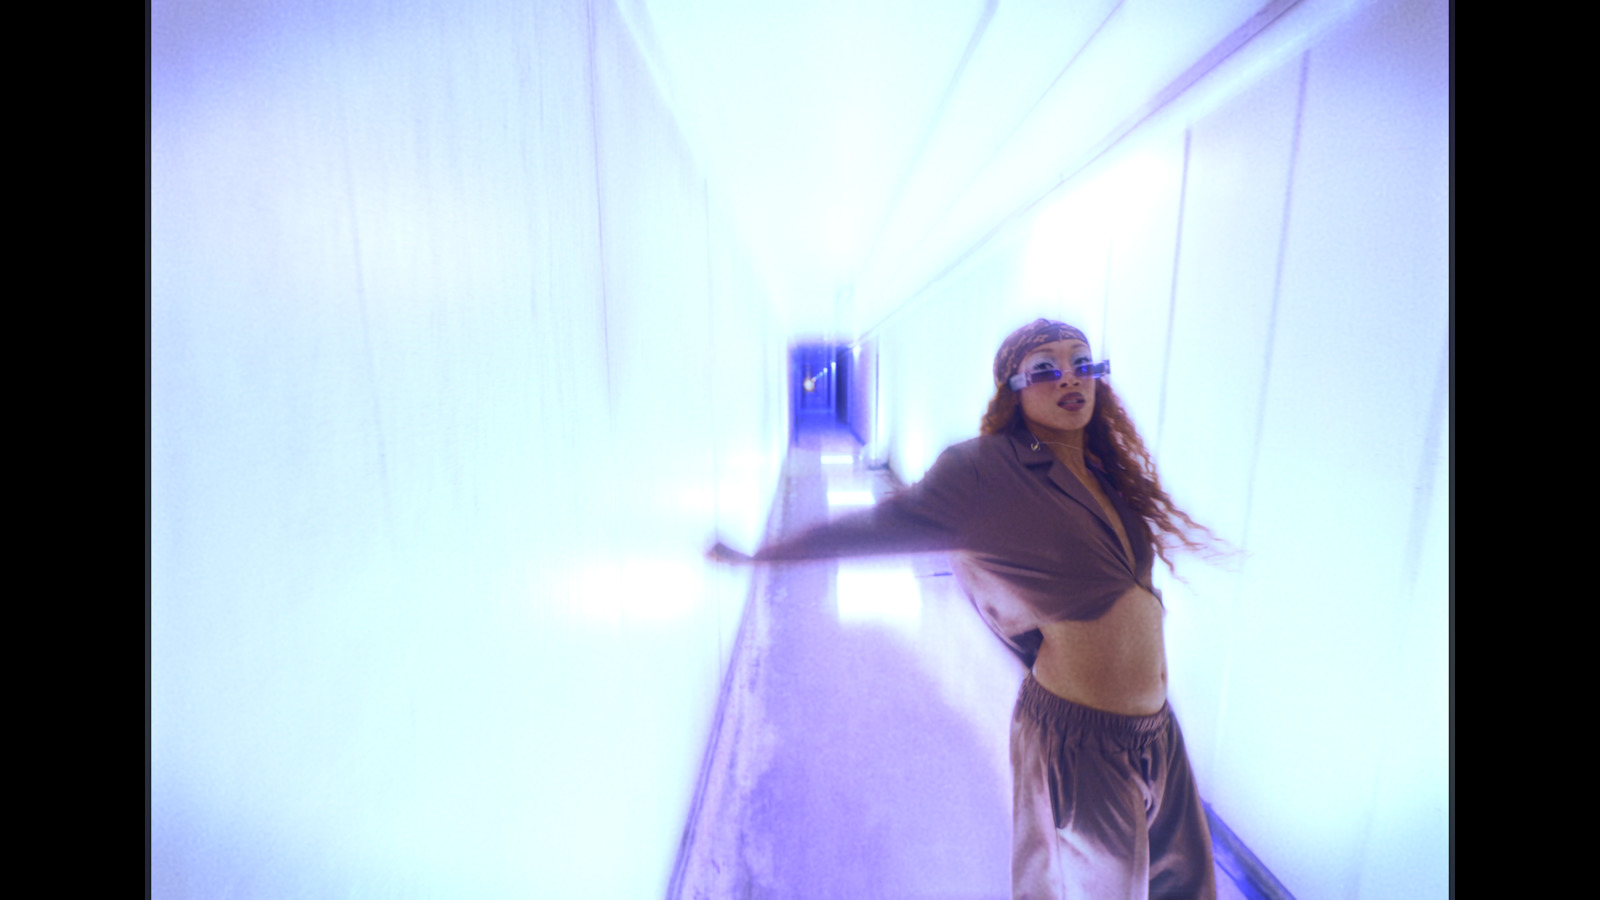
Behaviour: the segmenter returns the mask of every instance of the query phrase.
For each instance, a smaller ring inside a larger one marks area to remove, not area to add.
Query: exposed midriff
[[[1144,587],[1134,586],[1124,592],[1106,613],[1093,620],[1047,622],[1039,626],[1044,638],[1033,671],[1036,679],[1046,690],[1081,705],[1121,715],[1139,716],[1157,713],[1166,703],[1167,673],[1164,648],[1162,603]]]

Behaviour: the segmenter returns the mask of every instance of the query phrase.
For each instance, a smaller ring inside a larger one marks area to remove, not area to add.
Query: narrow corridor
[[[681,3],[647,0],[155,3],[147,14],[147,892],[155,898],[470,897],[476,900],[657,900],[662,897],[1006,897],[1010,862],[1009,718],[1022,672],[934,557],[737,569],[705,558],[713,539],[746,549],[888,489],[886,476],[855,463],[855,438],[825,429],[791,445],[794,420],[828,407],[902,480],[921,479],[941,448],[971,435],[993,394],[993,354],[1006,334],[1038,317],[1074,323],[1113,367],[1117,392],[1175,505],[1237,551],[1224,565],[1184,553],[1163,585],[1169,685],[1201,792],[1236,835],[1301,900],[1425,900],[1450,896],[1453,854],[1453,18],[1441,0],[1222,0],[1212,3]]]

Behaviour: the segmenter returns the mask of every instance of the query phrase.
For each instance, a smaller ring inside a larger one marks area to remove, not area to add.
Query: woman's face
[[[1078,340],[1065,340],[1042,345],[1025,356],[1017,372],[1027,374],[1040,370],[1058,369],[1062,372],[1059,378],[1030,384],[1020,392],[1023,416],[1031,424],[1058,431],[1076,431],[1085,428],[1093,414],[1097,379],[1081,377],[1075,374],[1076,366],[1092,362],[1088,344]]]

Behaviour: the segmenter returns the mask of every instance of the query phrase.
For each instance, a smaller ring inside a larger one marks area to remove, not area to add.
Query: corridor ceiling
[[[1000,226],[1077,172],[1123,134],[1257,35],[1297,31],[1345,13],[1353,3],[1336,0],[960,0],[784,0],[752,3],[745,0],[621,0],[622,11],[707,178],[715,200],[731,213],[783,311],[789,332],[847,340],[869,329]]]

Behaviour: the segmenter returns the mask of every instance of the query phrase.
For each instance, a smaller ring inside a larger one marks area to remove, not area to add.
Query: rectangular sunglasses
[[[1020,391],[1031,384],[1060,380],[1063,372],[1059,369],[1046,369],[1016,374],[1010,378],[1008,383],[1012,390]],[[1110,370],[1109,359],[1095,363],[1081,364],[1075,368],[1075,374],[1083,378],[1099,378],[1108,375]]]

